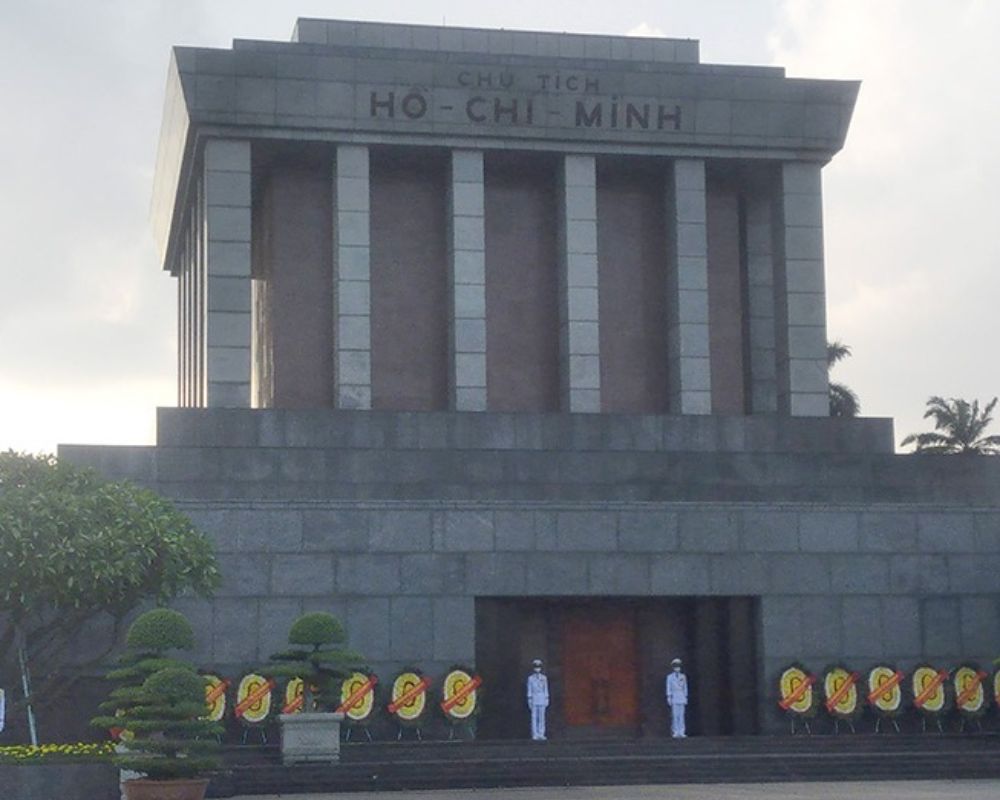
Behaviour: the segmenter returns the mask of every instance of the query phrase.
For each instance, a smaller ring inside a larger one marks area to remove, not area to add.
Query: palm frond
[[[902,445],[915,444],[915,452],[961,453],[970,454],[991,454],[1000,452],[1000,436],[982,437],[983,433],[992,422],[992,413],[998,402],[996,396],[981,409],[978,400],[970,402],[960,398],[947,398],[933,396],[928,399],[924,417],[934,419],[935,433],[912,434],[903,440]]]
[[[849,345],[844,344],[838,340],[827,343],[826,350],[826,357],[828,366],[831,367],[845,358],[851,355],[851,349]]]

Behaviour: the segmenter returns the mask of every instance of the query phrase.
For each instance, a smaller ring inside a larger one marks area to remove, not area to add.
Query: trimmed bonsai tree
[[[169,609],[155,609],[142,615],[131,625],[126,639],[127,651],[120,659],[121,667],[109,672],[107,678],[119,684],[100,707],[109,714],[93,719],[92,724],[105,728],[119,728],[128,732],[126,751],[113,758],[115,764],[123,769],[144,773],[152,780],[167,780],[193,777],[216,766],[218,761],[211,753],[219,745],[215,737],[223,731],[221,726],[206,719],[205,680],[189,663],[168,655],[168,651],[193,648],[194,633],[184,615]]]
[[[154,781],[192,778],[219,765],[214,751],[220,746],[214,737],[222,732],[222,725],[203,718],[205,711],[205,679],[188,666],[164,668],[150,675],[138,689],[128,693],[129,707],[117,718],[118,724],[135,735],[127,745],[128,750],[114,759],[119,768],[141,772]]]
[[[168,650],[191,650],[194,646],[194,633],[188,620],[180,613],[171,609],[158,608],[143,613],[131,625],[126,636],[126,652],[119,660],[121,667],[109,672],[106,678],[120,684],[120,689],[113,693],[110,700],[101,705],[103,709],[116,710],[122,707],[116,699],[116,692],[141,686],[150,675],[165,668],[188,666],[185,661],[168,656]]]
[[[340,691],[338,680],[346,677],[361,660],[359,655],[341,647],[346,641],[346,632],[338,619],[327,612],[311,612],[300,617],[293,623],[289,635],[289,644],[297,647],[272,655],[269,670],[273,675],[290,679],[301,678],[303,682],[303,711],[335,709],[339,703]]]

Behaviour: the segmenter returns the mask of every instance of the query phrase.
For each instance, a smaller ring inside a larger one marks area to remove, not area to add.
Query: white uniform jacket
[[[549,704],[549,694],[547,678],[545,674],[532,672],[527,679],[527,704],[530,706],[536,706],[547,707]]]
[[[686,705],[688,701],[688,687],[686,675],[682,672],[678,673],[672,671],[667,677],[665,690],[667,703],[670,705]]]

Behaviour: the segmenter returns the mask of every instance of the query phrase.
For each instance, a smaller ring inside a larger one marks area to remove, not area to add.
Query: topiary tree
[[[216,760],[210,753],[218,744],[213,738],[223,731],[221,725],[202,718],[206,713],[205,692],[206,680],[187,662],[168,654],[174,650],[191,650],[194,646],[194,633],[188,620],[180,612],[159,607],[140,615],[129,628],[126,638],[126,651],[120,659],[121,667],[107,673],[107,679],[119,684],[100,707],[109,713],[91,720],[96,727],[119,728],[129,732],[126,752],[116,757],[115,762],[122,768],[145,773],[154,780],[193,776],[216,765]]]
[[[301,678],[303,682],[304,700],[303,709],[307,711],[317,708],[323,710],[334,709],[339,702],[339,686],[334,682],[347,676],[362,660],[359,655],[341,647],[346,641],[346,632],[338,619],[327,612],[312,612],[299,617],[291,626],[288,643],[299,647],[272,655],[269,670],[276,677]]]
[[[185,592],[209,596],[220,580],[210,542],[170,502],[147,490],[125,483],[107,482],[92,470],[79,468],[46,455],[33,456],[6,451],[0,457],[0,685],[29,685],[29,692],[19,703],[28,707],[32,740],[37,741],[31,707],[45,709],[74,689],[74,676],[103,661],[117,642],[121,624],[134,609],[151,599],[161,604]],[[81,643],[90,651],[86,659],[79,657]]]
[[[100,717],[94,720],[95,724],[106,725],[109,721],[121,725],[135,736],[128,741],[126,751],[113,759],[116,765],[123,769],[144,773],[151,780],[164,780],[193,777],[218,766],[218,759],[214,752],[220,746],[215,738],[224,730],[220,724],[202,718],[205,713],[205,679],[196,673],[192,667],[182,664],[161,669],[152,673],[138,686],[123,687],[112,692],[110,701],[121,706],[121,714],[114,717]]]
[[[123,689],[133,689],[142,685],[146,679],[154,673],[163,669],[188,667],[187,662],[166,655],[171,650],[189,650],[194,648],[194,634],[190,624],[184,615],[171,609],[159,608],[145,612],[132,623],[126,635],[126,651],[119,660],[121,667],[108,672],[106,678],[121,684]],[[102,704],[102,708],[114,711],[122,708],[113,695],[111,700]],[[120,723],[107,727],[120,727]]]

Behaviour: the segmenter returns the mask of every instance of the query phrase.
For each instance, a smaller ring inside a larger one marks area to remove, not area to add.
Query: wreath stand
[[[422,732],[420,726],[405,726],[399,723],[398,727],[397,740],[398,741],[402,740],[403,736],[404,729],[408,727],[412,727],[415,732],[415,737],[417,741],[422,741]]]
[[[475,737],[473,725],[469,721],[464,723],[453,723],[450,727],[448,741],[461,741],[463,737],[456,738],[456,730],[460,728],[465,729],[468,733],[467,740],[474,740]]]
[[[875,723],[874,731],[877,735],[880,731],[881,722],[886,718],[891,723],[897,733],[901,733],[897,720],[893,717],[884,717],[881,715],[877,715]]]
[[[839,726],[841,719],[834,717],[834,734],[837,735],[840,733]],[[850,728],[852,733],[857,733],[857,732],[852,720],[848,719],[843,720]]]
[[[348,725],[346,728],[345,743],[351,741],[352,732],[357,728],[363,728],[369,743],[373,743],[373,738],[370,729],[368,725]]]
[[[791,735],[796,735],[796,720],[800,715],[793,713],[789,714],[790,722],[790,731]],[[805,729],[807,736],[812,734],[808,719],[802,718],[801,724]]]

